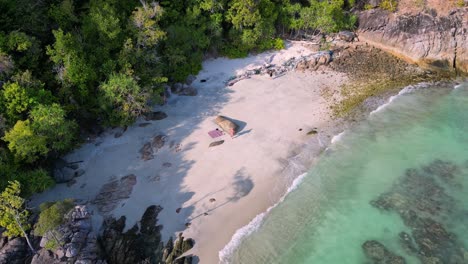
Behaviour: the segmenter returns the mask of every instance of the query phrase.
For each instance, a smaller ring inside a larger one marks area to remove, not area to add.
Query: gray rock
[[[186,96],[196,96],[198,94],[198,90],[196,88],[192,87],[184,87],[179,93],[179,95]]]
[[[338,38],[344,41],[348,42],[352,42],[356,36],[353,32],[349,31],[342,31],[338,33]]]
[[[210,147],[218,146],[224,143],[224,140],[218,140],[220,141],[216,141],[209,144],[209,148]]]
[[[68,167],[63,167],[61,168],[55,168],[54,171],[54,178],[57,183],[65,183],[71,181],[75,176],[75,171],[72,169]]]
[[[98,209],[101,213],[108,213],[115,209],[120,202],[124,200],[129,198],[132,192],[133,188],[137,181],[136,176],[132,174],[123,177],[119,179],[114,180],[102,186],[98,194],[92,202],[92,203],[96,205]]]
[[[184,86],[182,83],[175,83],[171,88],[171,92],[175,94],[178,94],[183,90]]]
[[[157,112],[152,112],[146,115],[146,121],[155,121],[162,120],[166,118],[167,118],[167,114],[161,111],[155,111]]]
[[[64,263],[66,262],[61,262],[59,259],[55,258],[54,254],[50,251],[45,249],[40,249],[33,257],[31,261],[31,264],[53,264]]]
[[[6,239],[6,243],[4,243],[4,245],[0,250],[0,264],[23,264],[29,252],[29,249],[24,238],[14,238],[12,239]]]
[[[78,244],[70,243],[67,248],[66,251],[65,256],[68,258],[72,258],[77,256],[79,252],[79,246]]]
[[[79,169],[77,170],[76,170],[74,174],[75,174],[74,177],[79,177],[83,175],[84,173],[85,175],[85,170],[83,169]]]
[[[192,75],[189,75],[187,78],[185,83],[188,85],[190,85],[196,80],[196,76]]]

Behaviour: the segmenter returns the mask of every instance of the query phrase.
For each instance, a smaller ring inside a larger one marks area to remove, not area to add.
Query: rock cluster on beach
[[[67,221],[56,229],[56,234],[52,236],[50,232],[41,238],[40,243],[41,249],[32,257],[31,264],[56,263],[95,264],[103,264],[107,262],[100,257],[100,249],[97,243],[97,238],[95,233],[93,232],[91,222],[91,214],[86,206],[78,205],[66,215]],[[45,248],[48,241],[53,239],[59,239],[58,244],[62,245],[53,250],[49,250]]]
[[[233,76],[226,81],[226,85],[231,86],[238,82],[242,80],[247,79],[254,75],[268,75],[274,78],[281,76],[290,71],[296,70],[303,71],[307,69],[317,70],[319,66],[324,65],[328,65],[333,59],[333,51],[321,51],[310,55],[297,57],[293,57],[287,60],[280,65],[270,64],[266,64],[262,66],[249,70],[248,70],[241,74],[236,76]]]
[[[449,231],[446,221],[455,217],[457,213],[456,200],[446,191],[452,188],[462,188],[457,181],[461,176],[461,170],[456,164],[438,159],[419,169],[408,169],[405,174],[390,190],[371,202],[373,206],[381,210],[398,213],[406,226],[411,230],[410,234],[402,231],[398,236],[401,246],[407,253],[416,257],[423,263],[468,263],[467,254],[468,250],[453,232]],[[379,255],[378,259],[388,256],[388,252],[383,245],[376,241],[367,241],[363,245],[366,255],[376,263],[405,263],[392,261],[382,262],[373,256]]]
[[[38,251],[32,256],[24,238],[14,238],[10,239],[1,236],[2,230],[0,230],[0,264],[64,264],[68,263],[81,264],[130,264],[141,263],[188,264],[192,263],[192,255],[181,257],[184,253],[192,248],[194,244],[193,239],[185,239],[181,232],[174,242],[171,237],[165,246],[160,233],[162,226],[157,225],[157,217],[162,208],[154,205],[147,208],[140,221],[127,231],[125,231],[125,216],[118,219],[110,217],[105,220],[99,235],[92,228],[92,213],[86,205],[76,205],[65,217],[65,222],[55,229],[53,234],[49,232],[42,237],[30,236],[33,246]],[[47,249],[48,240],[58,239],[55,249]]]

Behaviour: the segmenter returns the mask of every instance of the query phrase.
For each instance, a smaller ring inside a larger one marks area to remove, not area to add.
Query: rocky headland
[[[468,45],[466,44],[468,40],[468,8],[454,8],[447,13],[442,12],[438,6],[434,8],[422,8],[416,11],[402,9],[395,13],[378,8],[360,12],[358,31],[359,39],[381,49],[391,53],[396,56],[429,69],[455,73],[468,73]],[[451,4],[444,1],[435,1],[440,2],[440,6],[446,6]],[[378,6],[378,1],[370,1]]]

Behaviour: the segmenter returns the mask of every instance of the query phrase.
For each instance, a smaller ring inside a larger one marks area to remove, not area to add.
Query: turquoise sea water
[[[286,196],[285,200],[270,210],[260,223],[251,224],[250,229],[257,228],[252,234],[243,238],[234,250],[226,249],[219,254],[223,262],[236,263],[306,263],[320,264],[349,263],[376,263],[365,255],[362,244],[369,240],[375,240],[397,255],[404,257],[407,263],[421,263],[422,241],[440,243],[441,237],[423,238],[418,230],[432,230],[420,228],[417,221],[404,221],[403,213],[414,209],[418,216],[436,221],[445,230],[454,234],[443,238],[450,237],[450,241],[441,246],[434,245],[425,251],[434,253],[442,263],[468,263],[468,85],[464,84],[456,89],[452,87],[429,87],[412,90],[397,96],[391,103],[371,114],[369,118],[343,134],[338,141],[325,151],[318,162],[301,181],[297,188]],[[395,193],[407,203],[396,202],[394,208],[379,208],[371,202]],[[414,241],[416,253],[405,249],[398,234],[403,231],[419,239],[420,244]],[[408,178],[416,174],[422,177]]]

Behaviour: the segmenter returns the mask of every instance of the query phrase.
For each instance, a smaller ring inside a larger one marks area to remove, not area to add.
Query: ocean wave
[[[335,144],[335,143],[340,141],[344,135],[346,131],[344,131],[332,137],[331,142],[331,144]]]
[[[398,94],[390,97],[387,101],[387,102],[377,107],[377,109],[376,109],[371,112],[370,111],[370,116],[374,115],[374,114],[379,112],[384,109],[389,105],[397,98],[400,96],[407,94],[409,94],[417,90],[428,87],[429,85],[429,83],[419,83],[419,84],[407,86],[400,90]]]
[[[268,208],[266,211],[259,214],[245,226],[237,230],[232,237],[230,242],[219,252],[220,263],[225,264],[231,263],[231,259],[233,254],[238,247],[245,238],[253,233],[260,228],[262,224],[264,219],[272,209],[282,203],[289,193],[296,189],[303,180],[307,174],[306,172],[295,179],[292,184],[278,202]]]

